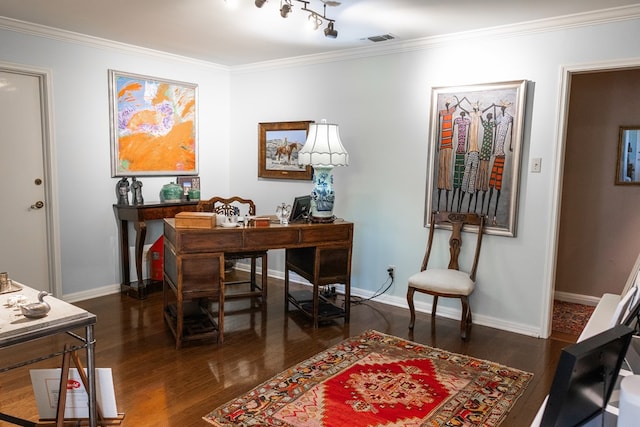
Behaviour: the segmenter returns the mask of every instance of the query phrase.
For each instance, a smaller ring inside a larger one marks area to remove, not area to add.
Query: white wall
[[[471,300],[475,322],[533,335],[544,335],[552,277],[559,161],[558,131],[561,66],[640,57],[640,19],[583,27],[579,26],[499,36],[490,33],[446,39],[433,43],[409,43],[383,48],[375,56],[372,49],[231,69],[112,46],[85,44],[0,30],[0,60],[53,69],[55,137],[59,184],[63,287],[66,295],[118,284],[117,234],[112,209],[115,179],[110,178],[107,69],[115,69],[199,84],[200,164],[204,197],[214,194],[241,194],[255,199],[260,214],[273,213],[277,204],[310,191],[310,181],[262,180],[257,179],[257,126],[258,122],[323,119],[340,124],[341,135],[351,158],[351,166],[334,170],[337,195],[336,214],[355,223],[352,283],[356,293],[371,294],[386,280],[386,265],[396,264],[396,284],[382,300],[405,306],[406,278],[420,267],[426,235],[423,223],[428,148],[430,92],[432,87],[527,79],[529,84],[516,238],[486,236],[478,274],[479,285]],[[150,200],[168,179],[144,179],[146,200]],[[542,174],[529,174],[527,164],[532,156],[543,158]],[[282,269],[282,253],[275,252],[269,259],[271,269]],[[458,305],[442,301],[443,313],[457,317]],[[422,297],[418,307],[427,308],[429,299]]]
[[[489,33],[417,48],[414,44],[377,55],[369,49],[346,55],[328,55],[322,60],[293,59],[288,63],[257,65],[233,69],[231,83],[232,175],[231,192],[251,195],[260,206],[273,210],[277,202],[292,200],[293,196],[310,191],[311,182],[256,179],[257,122],[325,119],[339,124],[342,139],[351,159],[350,167],[335,169],[336,214],[355,223],[352,283],[356,293],[368,295],[376,291],[386,278],[388,264],[396,265],[396,284],[381,300],[406,307],[406,279],[420,268],[427,234],[423,224],[429,136],[430,92],[433,87],[528,79],[527,114],[523,146],[517,234],[516,238],[488,236],[484,240],[478,275],[478,286],[471,299],[475,322],[528,334],[545,336],[553,266],[550,260],[555,250],[553,234],[556,214],[553,210],[558,182],[558,132],[561,67],[567,64],[595,62],[640,56],[640,47],[631,41],[640,34],[640,20],[573,29],[569,28],[499,37]],[[459,316],[458,301],[444,301],[439,305],[445,314]],[[542,173],[530,174],[528,166],[531,157],[542,157]],[[270,255],[270,268],[282,269],[283,260]],[[428,308],[430,298],[422,296],[422,309]]]
[[[112,206],[116,201],[115,187],[117,179],[111,178],[109,122],[108,73],[111,69],[198,84],[199,114],[198,118],[199,138],[200,174],[204,195],[227,193],[229,185],[229,70],[223,67],[104,43],[96,44],[95,40],[77,41],[46,35],[38,37],[0,29],[0,62],[4,62],[50,69],[52,74],[53,100],[55,175],[58,185],[59,222],[61,254],[62,288],[64,296],[120,284],[117,226]],[[159,201],[159,191],[171,178],[143,178],[143,195],[146,201]],[[162,231],[160,222],[151,226],[147,236],[147,243],[152,244]],[[136,242],[133,233],[129,242]]]

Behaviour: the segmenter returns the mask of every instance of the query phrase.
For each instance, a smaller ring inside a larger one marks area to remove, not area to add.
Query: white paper
[[[55,419],[57,412],[57,405],[59,392],[61,369],[43,369],[31,370],[30,373],[40,419]],[[88,418],[88,395],[76,368],[70,368],[67,389],[64,418],[68,419],[75,418]],[[114,418],[118,417],[113,383],[112,372],[110,368],[96,368],[95,372],[96,382],[96,399],[105,418]]]

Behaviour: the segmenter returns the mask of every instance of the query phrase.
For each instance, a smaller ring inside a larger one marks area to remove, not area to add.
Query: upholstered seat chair
[[[410,320],[409,329],[414,330],[415,318],[414,295],[416,291],[433,296],[432,313],[432,322],[435,321],[436,310],[439,297],[456,298],[461,300],[462,309],[460,329],[462,339],[466,340],[470,331],[472,323],[472,316],[468,298],[475,289],[476,281],[476,273],[484,229],[484,217],[473,213],[437,212],[431,212],[428,241],[420,272],[410,276],[408,283],[407,299],[410,310]],[[447,268],[429,268],[428,264],[431,255],[434,236],[437,228],[451,228],[451,234],[448,247],[449,253],[449,263]],[[464,226],[477,226],[477,237],[472,262],[469,269],[465,270],[460,269],[458,260],[462,245],[462,231]]]

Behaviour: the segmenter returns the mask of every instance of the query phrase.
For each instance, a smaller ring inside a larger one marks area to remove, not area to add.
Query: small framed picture
[[[183,193],[186,199],[189,194],[189,190],[195,190],[200,191],[200,180],[199,176],[178,176],[177,179],[177,184],[183,188]]]
[[[616,170],[616,176],[615,185],[640,185],[640,125],[634,126],[621,126],[619,129],[619,135]]]

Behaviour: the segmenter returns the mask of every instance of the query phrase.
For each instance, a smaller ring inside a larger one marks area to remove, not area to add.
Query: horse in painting
[[[281,163],[282,158],[286,158],[286,163],[289,164],[291,163],[291,158],[293,153],[300,150],[303,144],[297,143],[288,143],[277,147],[276,156],[276,160]]]

